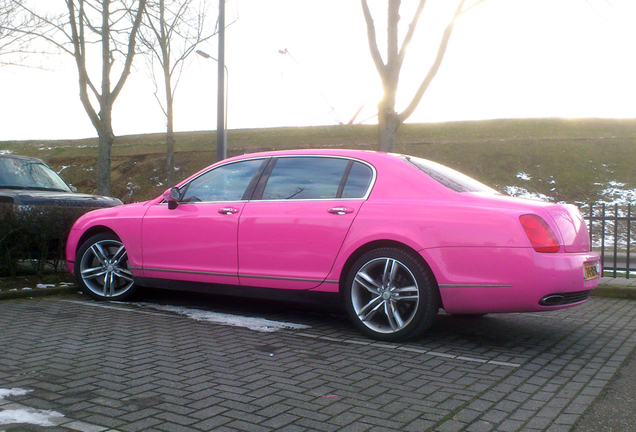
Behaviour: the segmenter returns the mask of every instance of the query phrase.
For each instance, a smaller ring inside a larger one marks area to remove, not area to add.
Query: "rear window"
[[[440,164],[424,159],[410,156],[398,155],[399,158],[413,165],[438,182],[450,189],[457,192],[485,192],[499,194],[495,190],[472,178],[459,172]]]

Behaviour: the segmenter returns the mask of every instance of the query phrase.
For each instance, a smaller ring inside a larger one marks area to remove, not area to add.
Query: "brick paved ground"
[[[360,336],[339,311],[259,302],[235,302],[206,296],[180,296],[180,305],[303,324],[310,328],[264,332],[220,325],[136,303],[95,303],[83,296],[71,295],[0,301],[0,389],[27,389],[28,393],[0,397],[0,431],[218,431],[540,431],[569,431],[636,346],[636,302],[596,297],[583,306],[553,313],[494,315],[472,320],[441,315],[424,339],[404,344],[378,343]],[[34,415],[51,410],[48,427],[22,423],[1,424],[2,415],[23,410]],[[145,299],[175,303],[174,297]]]

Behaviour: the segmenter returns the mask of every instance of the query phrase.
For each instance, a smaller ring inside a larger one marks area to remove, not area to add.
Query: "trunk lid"
[[[576,206],[568,204],[555,204],[546,207],[545,209],[552,218],[556,225],[563,239],[565,251],[569,253],[590,252],[590,241],[587,226],[579,210]]]

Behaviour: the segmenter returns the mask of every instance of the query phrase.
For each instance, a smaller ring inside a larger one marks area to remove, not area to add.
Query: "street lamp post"
[[[225,123],[225,103],[224,98],[225,88],[224,71],[225,63],[224,59],[225,55],[225,0],[219,0],[219,24],[218,47],[218,78],[217,101],[217,161],[227,158],[227,147]]]
[[[229,73],[224,61],[225,31],[225,0],[219,0],[219,19],[218,48],[218,59],[215,58],[200,50],[195,51],[197,54],[207,59],[212,59],[217,61],[218,65],[217,111],[217,118],[216,141],[217,145],[216,152],[216,157],[217,161],[227,158],[227,127],[226,114],[227,116],[226,86],[224,72],[228,73],[228,82],[229,80]]]
[[[217,98],[217,161],[225,159],[227,156],[227,117],[228,107],[229,85],[229,72],[227,66],[223,65],[220,74],[219,82],[224,84],[223,86],[219,85],[220,92]],[[197,50],[196,53],[203,58],[217,61],[220,66],[221,62],[219,60],[200,50]],[[223,69],[227,78],[224,82],[223,78]]]

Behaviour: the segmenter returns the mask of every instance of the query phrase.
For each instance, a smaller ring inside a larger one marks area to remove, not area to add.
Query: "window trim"
[[[204,204],[230,202],[245,202],[250,200],[266,168],[271,161],[272,157],[255,157],[257,158],[252,158],[230,161],[217,165],[215,165],[206,170],[179,187],[179,197],[178,201],[179,205],[194,204]],[[253,161],[257,161],[258,160],[262,160],[261,164],[250,181],[241,199],[233,201],[210,201],[184,202],[182,200],[191,184],[193,182],[212,171],[234,164]],[[160,204],[165,204],[166,200],[162,200]]]

